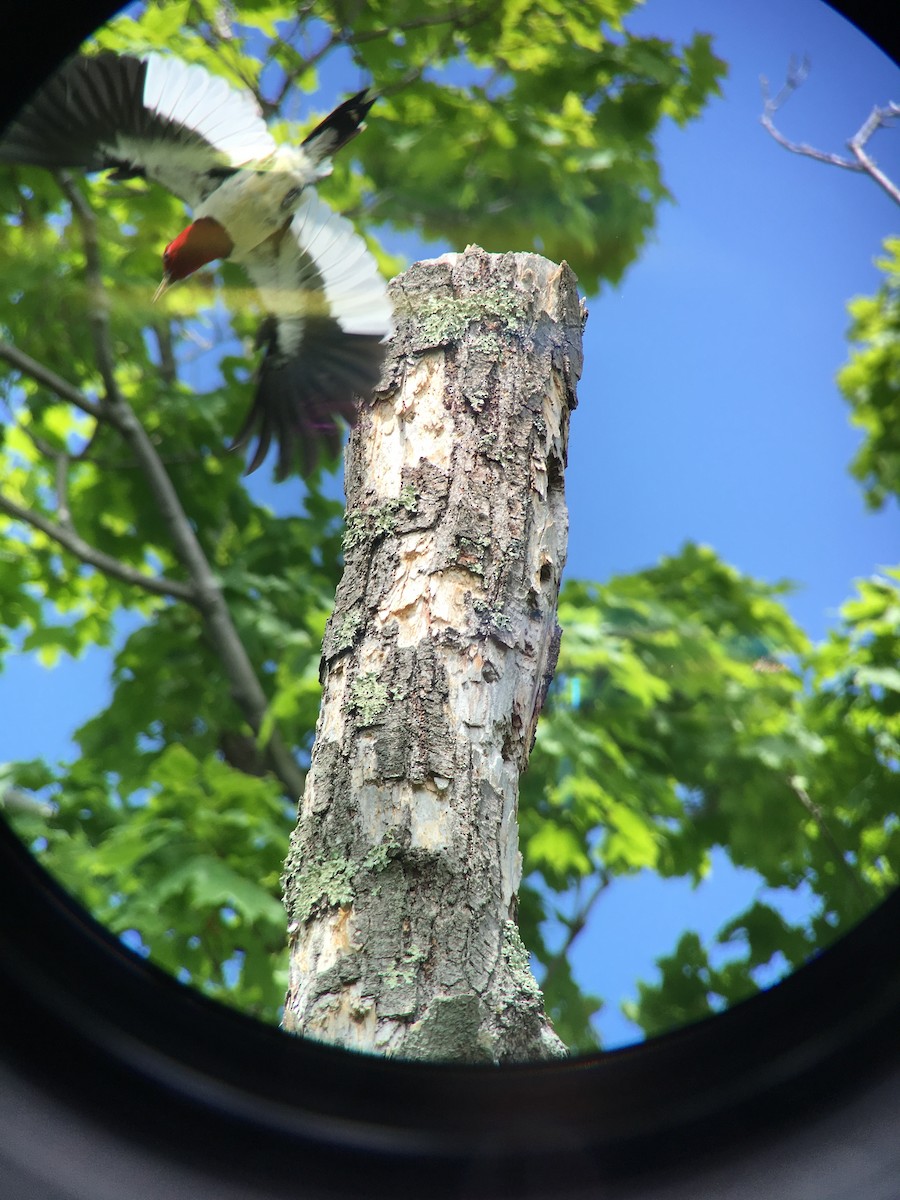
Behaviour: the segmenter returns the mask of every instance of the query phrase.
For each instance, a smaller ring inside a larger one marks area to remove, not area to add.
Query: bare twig
[[[774,115],[804,82],[808,76],[810,68],[810,60],[805,56],[800,61],[792,57],[789,63],[785,83],[774,97],[770,97],[768,79],[764,76],[759,77],[764,104],[760,121],[763,126],[778,143],[793,153],[800,154],[831,165],[858,172],[863,170],[858,163],[835,154],[821,151],[804,143],[795,143],[786,138],[776,127],[773,120]]]
[[[98,421],[81,450],[73,458],[79,462],[94,462],[100,465],[97,461],[92,453],[93,448],[100,435],[103,425]]]
[[[848,143],[852,152],[863,168],[875,182],[879,184],[896,203],[900,204],[900,188],[878,168],[876,163],[866,152],[864,148],[867,142],[879,128],[890,127],[891,122],[900,115],[900,104],[890,102],[886,107],[880,108],[876,106],[860,130]]]
[[[58,524],[40,514],[22,506],[0,494],[0,511],[12,518],[44,533],[83,562],[96,568],[109,576],[153,594],[196,603],[194,589],[189,584],[159,576],[147,575],[89,544],[72,529],[64,524]]]
[[[60,526],[70,532],[74,532],[74,527],[68,501],[68,475],[70,456],[66,451],[61,451],[55,457],[55,481],[57,502],[56,507],[56,513]]]
[[[349,46],[360,44],[390,36],[403,35],[414,30],[446,24],[451,26],[451,32],[456,35],[460,30],[470,28],[486,20],[492,11],[489,5],[484,5],[479,9],[451,7],[442,13],[419,17],[403,22],[347,36],[341,39],[342,43]]]
[[[9,415],[10,422],[15,425],[31,442],[42,456],[55,462],[61,452],[43,438],[30,425],[19,420],[8,401],[3,400],[3,407]]]
[[[307,69],[322,60],[336,44],[340,44],[340,39],[333,33],[329,33],[322,43],[305,58],[304,64]],[[283,83],[278,99],[280,104],[293,81],[289,75]]]
[[[833,153],[822,151],[805,143],[793,142],[780,132],[774,122],[774,115],[806,80],[810,69],[810,60],[805,55],[801,60],[791,57],[785,82],[774,98],[770,95],[768,81],[763,75],[760,79],[764,107],[759,121],[775,141],[789,151],[839,168],[869,175],[896,203],[900,204],[900,188],[878,168],[875,162],[865,151],[866,144],[879,128],[889,127],[893,119],[900,116],[900,105],[892,102],[883,108],[875,107],[863,126],[847,143],[854,157],[849,158]]]
[[[548,961],[544,977],[541,981],[541,988],[546,991],[555,974],[567,964],[569,951],[577,938],[586,926],[592,909],[600,897],[610,884],[610,877],[605,870],[599,872],[597,883],[588,896],[576,909],[572,917],[560,918],[567,929],[566,939]],[[579,879],[578,889],[579,895],[581,882]]]
[[[871,903],[857,875],[829,826],[821,809],[812,799],[798,776],[793,775],[787,780],[792,792],[809,815],[813,818],[832,850],[836,859],[849,878],[851,885],[862,905],[862,911],[866,911]]]

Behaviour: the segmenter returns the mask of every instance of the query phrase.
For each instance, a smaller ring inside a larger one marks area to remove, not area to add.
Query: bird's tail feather
[[[317,163],[332,156],[361,131],[365,117],[377,99],[377,95],[370,95],[368,88],[363,90],[345,101],[329,114],[304,140],[302,144],[310,158]]]

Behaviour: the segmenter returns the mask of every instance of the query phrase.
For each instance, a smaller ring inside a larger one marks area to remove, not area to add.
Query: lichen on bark
[[[463,254],[417,264],[391,285],[399,322],[378,395],[361,413],[347,451],[345,569],[322,648],[323,700],[309,774],[283,878],[292,950],[285,1028],[348,1047],[409,1057],[498,1062],[558,1057],[566,1051],[551,1029],[514,920],[521,869],[516,818],[519,774],[525,769],[560,645],[555,605],[566,552],[567,522],[563,481],[570,414],[580,373],[583,314],[571,270],[531,254],[488,255],[472,246]]]

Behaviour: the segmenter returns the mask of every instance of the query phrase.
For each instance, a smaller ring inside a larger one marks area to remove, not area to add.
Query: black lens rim
[[[37,1200],[180,1197],[250,1200],[291,1195],[568,1196],[676,1197],[887,1196],[900,1171],[900,893],[896,893],[841,940],[781,984],[721,1015],[638,1046],[571,1063],[502,1069],[422,1066],[351,1054],[279,1034],[195,994],[121,946],[50,879],[0,821],[0,1178],[9,1194]],[[8,118],[28,92],[109,13],[106,3],[67,13],[22,9],[16,41],[28,52],[13,56],[0,93],[0,121]],[[832,1],[833,6],[896,57],[896,22],[863,5]]]

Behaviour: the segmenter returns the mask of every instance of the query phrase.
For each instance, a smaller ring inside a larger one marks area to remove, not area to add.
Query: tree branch
[[[759,121],[778,144],[793,153],[840,168],[869,175],[896,203],[900,204],[900,189],[879,169],[874,161],[865,151],[864,146],[879,128],[888,127],[893,119],[900,116],[900,105],[892,102],[884,108],[875,108],[856,135],[847,142],[854,156],[850,158],[819,150],[805,143],[793,142],[780,132],[773,122],[774,115],[806,80],[810,69],[810,60],[805,55],[802,60],[790,59],[785,84],[774,97],[770,96],[768,80],[762,75],[760,81],[764,105]]]
[[[104,420],[106,415],[99,404],[89,399],[77,388],[69,383],[57,374],[10,343],[0,340],[0,358],[6,361],[17,370],[45,386],[60,398],[74,405],[82,411],[100,421]]]
[[[113,402],[120,397],[115,375],[115,364],[109,326],[109,317],[95,217],[88,203],[68,172],[59,171],[56,176],[62,190],[69,201],[82,233],[86,267],[85,274],[88,290],[88,316],[91,327],[94,350],[108,402]]]
[[[193,588],[189,584],[159,576],[147,575],[89,544],[72,529],[54,522],[40,514],[21,506],[0,493],[0,511],[17,520],[44,533],[83,562],[120,581],[142,588],[146,592],[195,603],[196,599]]]
[[[35,432],[31,426],[19,420],[7,402],[2,406],[9,412],[11,420],[32,443],[44,457],[55,462],[64,454],[69,462],[90,463],[100,469],[119,472],[139,469],[137,463],[123,458],[118,459],[91,453],[91,448],[101,427],[100,421],[81,450],[74,454],[59,450]],[[197,463],[201,456],[198,452],[183,452],[159,457],[168,465],[174,464]],[[15,348],[0,342],[0,358],[7,349],[16,353]],[[106,413],[101,413],[101,421],[111,425],[112,421]],[[217,457],[225,457],[227,451]]]
[[[153,325],[153,331],[156,339],[160,362],[160,373],[163,380],[169,387],[174,386],[177,380],[177,368],[170,325],[168,322],[160,321]]]
[[[224,596],[157,450],[134,412],[121,393],[117,383],[95,215],[70,176],[61,171],[59,181],[82,231],[90,309],[89,315],[96,358],[106,392],[102,410],[125,441],[146,478],[160,514],[168,530],[176,555],[190,577],[192,602],[200,612],[209,638],[220,658],[235,701],[254,733],[258,735],[269,703],[234,624]],[[290,795],[300,798],[306,774],[299,768],[277,730],[270,737],[267,749],[272,768]]]
[[[16,811],[44,818],[50,818],[55,815],[56,809],[54,805],[35,798],[20,788],[9,787],[0,793],[0,810],[4,809],[10,812]]]
[[[448,35],[441,46],[441,52],[449,48],[454,36],[481,23],[491,15],[492,9],[488,4],[474,10],[469,6],[454,6],[441,13],[419,17],[354,34],[347,33],[342,35],[330,32],[321,45],[304,58],[304,66],[308,68],[315,65],[336,46],[357,47],[373,41],[405,34],[420,29],[444,25],[448,25]],[[429,62],[413,69],[402,79],[391,85],[377,89],[380,95],[392,95],[421,75]],[[280,103],[293,80],[289,77],[282,88],[277,102]]]

